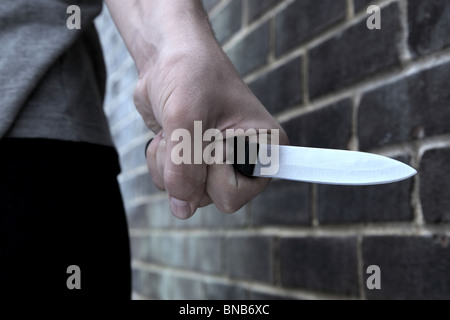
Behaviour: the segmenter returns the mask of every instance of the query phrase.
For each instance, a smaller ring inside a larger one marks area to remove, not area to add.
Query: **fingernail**
[[[184,220],[190,218],[191,216],[191,210],[188,202],[176,199],[177,198],[171,198],[170,205],[171,205],[171,209],[175,216],[180,219]]]
[[[154,139],[153,137],[152,139],[150,139],[147,143],[145,147],[145,158],[147,158],[147,151],[149,146]]]

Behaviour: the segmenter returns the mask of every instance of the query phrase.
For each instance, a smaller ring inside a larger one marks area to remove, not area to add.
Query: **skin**
[[[154,183],[158,188],[167,192],[173,214],[180,219],[189,219],[198,208],[214,203],[222,213],[234,213],[260,193],[271,180],[260,178],[248,178],[236,172],[232,165],[218,164],[189,164],[175,165],[171,160],[171,149],[180,142],[170,140],[173,131],[180,128],[187,129],[194,137],[194,121],[202,121],[203,130],[216,128],[223,132],[229,129],[258,129],[279,130],[279,144],[284,145],[289,143],[287,136],[280,126],[248,88],[216,41],[200,0],[104,0],[125,43],[136,64],[139,76],[134,95],[135,105],[149,129],[158,134],[147,149],[147,164]]]

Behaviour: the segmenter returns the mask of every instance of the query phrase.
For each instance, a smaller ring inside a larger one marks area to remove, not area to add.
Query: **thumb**
[[[169,196],[171,209],[174,215],[178,218],[183,220],[191,217],[200,206],[204,195],[207,172],[207,168],[202,159],[202,146],[200,138],[200,145],[196,145],[196,138],[193,133],[193,128],[185,129],[178,129],[168,128],[166,131],[166,152],[164,174],[164,180],[165,188]]]

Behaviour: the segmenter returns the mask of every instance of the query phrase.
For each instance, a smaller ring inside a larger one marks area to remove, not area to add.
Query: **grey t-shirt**
[[[103,112],[103,102],[105,87],[105,69],[102,52],[93,21],[102,9],[102,0],[1,0],[0,5],[0,138],[9,137],[43,138],[86,142],[113,146],[105,116]],[[71,5],[78,5],[81,10],[81,30],[69,29],[66,23],[70,16],[66,9]]]

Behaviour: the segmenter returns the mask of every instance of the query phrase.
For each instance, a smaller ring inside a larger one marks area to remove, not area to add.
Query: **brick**
[[[278,225],[282,226],[305,225],[310,224],[311,220],[309,209],[309,200],[310,196],[309,191],[309,185],[297,182],[273,180],[269,186],[258,196],[251,202],[251,217],[252,225],[257,226]]]
[[[307,237],[305,238],[281,238],[279,243],[280,247],[280,261],[281,283],[283,287],[303,289],[332,293],[355,297],[358,293],[358,284],[356,237]]]
[[[127,124],[120,130],[116,132],[112,133],[112,136],[115,146],[120,149],[128,143],[137,137],[147,135],[151,132],[145,125],[141,117],[135,117],[134,120]],[[127,117],[131,113],[138,112],[134,109],[134,105],[130,100],[123,105],[119,105],[118,109],[123,108],[127,108],[126,105],[130,106],[129,112],[119,112],[123,117]],[[130,166],[126,163],[123,164],[127,168]],[[115,121],[114,119],[110,124],[112,125]],[[116,113],[115,116],[119,116]],[[109,118],[109,121],[113,119]]]
[[[322,43],[309,51],[309,79],[310,97],[315,98],[338,90],[362,80],[376,73],[399,65],[399,56],[397,49],[401,34],[401,26],[399,20],[399,6],[395,3],[386,7],[381,10],[382,20],[382,28],[371,30],[367,28],[365,19]]]
[[[149,174],[147,173],[140,175],[120,182],[120,187],[122,196],[125,201],[129,201],[141,197],[143,197],[158,193],[160,192],[154,185]]]
[[[218,274],[224,272],[223,249],[223,245],[222,238],[217,236],[204,236],[200,237],[190,237],[186,239],[187,245],[187,251],[185,261],[185,267],[200,272],[204,272],[210,274]]]
[[[131,253],[133,260],[140,261],[150,261],[149,256],[149,242],[150,238],[149,236],[145,236],[139,237],[131,236],[130,239],[130,243]]]
[[[219,274],[223,272],[225,267],[223,259],[223,245],[222,238],[217,236],[193,236],[189,237],[168,235],[162,236],[149,236],[131,237],[132,256],[134,260],[141,261],[166,266],[176,267],[199,272],[203,272],[211,274]]]
[[[120,68],[125,60],[130,58],[130,53],[126,48],[123,39],[119,33],[115,32],[111,39],[112,41],[111,45],[114,49],[114,51],[110,53],[111,52],[105,52],[107,68],[108,73],[111,74]]]
[[[351,135],[352,125],[352,103],[350,99],[346,99],[324,107],[319,110],[294,118],[282,124],[282,126],[286,132],[290,140],[291,145],[298,146],[326,148],[347,149]]]
[[[171,277],[169,283],[170,289],[170,300],[205,300],[205,291],[202,282],[195,280],[178,277]]]
[[[161,299],[168,298],[167,292],[168,287],[164,288],[164,280],[160,274],[137,269],[132,269],[132,285],[133,291],[138,293],[138,294],[150,299]],[[165,293],[161,291],[166,291]]]
[[[393,144],[411,141],[419,138],[433,136],[450,132],[450,109],[448,103],[450,96],[446,80],[450,71],[450,64],[448,63],[421,72],[369,92],[363,96],[359,109],[358,122],[358,133],[361,150],[367,150]]]
[[[448,36],[450,32],[450,5],[449,1],[431,0],[427,1],[415,0],[409,0],[408,5],[409,35],[408,43],[414,54],[417,56],[425,55],[446,48],[450,45],[450,40]]]
[[[257,68],[262,66],[266,63],[269,51],[269,31],[270,33],[269,23],[265,23],[248,35],[240,42],[226,52],[239,73],[242,76]]]
[[[202,0],[204,8],[205,8],[205,10],[209,12],[210,11],[222,0]]]
[[[145,205],[139,205],[141,206],[137,206],[126,208],[128,227],[131,229],[143,228],[147,228],[149,224]]]
[[[302,58],[297,58],[276,69],[263,75],[249,84],[249,87],[252,91],[271,114],[275,114],[287,110],[292,107],[303,102],[303,94],[301,70],[302,66]]]
[[[346,16],[346,0],[324,0],[320,1],[310,0],[297,0],[287,7],[280,13],[276,17],[276,54],[279,56],[300,45],[339,22],[344,20]]]
[[[203,283],[198,281],[183,278],[171,275],[167,273],[162,273],[152,272],[144,270],[134,269],[133,272],[133,290],[139,294],[151,299],[158,300],[201,300],[205,299],[205,291],[203,287]]]
[[[207,300],[247,300],[248,293],[246,289],[233,285],[226,284],[212,283],[205,283],[205,294]]]
[[[413,180],[409,179],[401,182],[383,185],[373,186],[341,186],[319,185],[318,190],[318,214],[320,223],[326,224],[333,223],[381,222],[396,221],[412,221],[413,217],[413,213],[411,205],[411,196]],[[397,160],[408,163],[408,157],[397,158]]]
[[[165,198],[157,200],[154,200],[147,204],[131,206],[126,207],[129,228],[134,229],[168,228],[168,227],[172,226],[172,214],[170,209],[170,205],[168,199]]]
[[[131,246],[133,259],[140,261],[166,266],[179,267],[184,267],[187,257],[188,246],[185,237],[179,236],[168,235],[166,236],[153,236],[131,237]]]
[[[145,166],[146,166],[145,149],[145,143],[144,142],[139,145],[131,149],[125,153],[121,154],[120,160],[121,164],[122,172]]]
[[[448,271],[450,267],[450,253],[449,238],[445,236],[425,237],[387,236],[364,237],[362,245],[362,250],[364,265],[363,271],[365,282],[370,275],[366,274],[367,267],[371,265],[379,265],[381,272],[381,290],[368,290],[364,281],[365,292],[368,299],[391,299],[425,300],[450,299],[450,277]]]
[[[105,101],[105,105],[109,107],[113,102],[115,106],[112,110],[108,110],[107,115],[107,119],[110,126],[113,126],[122,120],[131,113],[135,112],[138,113],[133,102],[131,94],[125,93],[121,95],[114,95],[114,101]],[[121,82],[116,82],[119,83]]]
[[[366,12],[368,7],[371,5],[376,3],[378,1],[370,0],[354,0],[354,8],[355,12],[363,11]]]
[[[226,250],[226,257],[227,269],[229,276],[240,279],[251,280],[267,283],[273,283],[272,239],[268,237],[258,236],[236,236],[231,238],[227,238],[225,242]]]
[[[277,4],[281,2],[281,0],[249,0],[248,3],[248,20],[251,22],[259,17],[268,11],[272,8]]]
[[[217,39],[219,43],[223,43],[231,37],[235,33],[241,28],[242,22],[242,0],[233,0],[224,8],[216,15],[210,19],[214,31]]]
[[[278,295],[265,293],[257,292],[251,292],[252,301],[253,300],[294,300],[293,298],[282,295]]]
[[[450,187],[450,148],[445,148],[441,149],[436,149],[428,150],[422,157],[420,168],[420,194],[423,213],[425,220],[430,223],[450,222],[450,197],[449,193]]]

